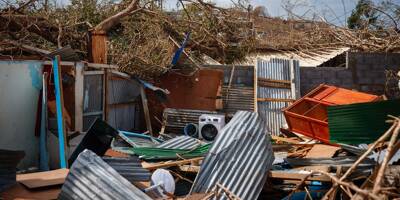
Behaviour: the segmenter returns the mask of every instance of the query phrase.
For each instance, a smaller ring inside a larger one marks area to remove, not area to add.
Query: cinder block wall
[[[385,70],[400,70],[400,53],[348,53],[348,67],[322,67],[318,68],[304,67],[300,67],[301,77],[301,91],[302,95],[306,94],[318,85],[323,83],[356,90],[380,95],[384,94],[384,92],[386,77]]]

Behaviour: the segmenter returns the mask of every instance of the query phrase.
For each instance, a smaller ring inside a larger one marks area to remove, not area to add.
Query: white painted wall
[[[20,170],[28,167],[37,166],[39,154],[39,138],[35,136],[35,128],[37,107],[40,90],[42,86],[42,62],[38,61],[0,61],[0,149],[19,150],[24,150],[26,155],[19,165]]]

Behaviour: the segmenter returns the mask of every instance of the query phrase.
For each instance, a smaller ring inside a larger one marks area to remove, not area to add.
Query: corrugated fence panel
[[[239,198],[249,200],[257,199],[263,187],[274,159],[270,137],[266,133],[265,124],[256,112],[238,111],[230,121],[217,136],[211,148],[207,154],[201,166],[192,188],[191,193],[208,192],[212,190],[217,183],[225,187]],[[220,199],[227,199],[227,196],[222,195]]]
[[[140,94],[140,85],[137,83],[124,77],[121,77],[115,74],[108,74],[107,93],[107,102],[108,106],[107,115],[107,122],[116,129],[128,131],[134,130],[138,128],[140,121],[138,113],[141,105],[139,103],[138,98]]]
[[[385,101],[366,103],[352,104],[348,105],[332,106],[328,107],[328,123],[330,135],[330,141],[333,143],[357,144],[366,143],[370,143],[376,140],[380,136],[392,125],[384,122],[388,119],[388,115],[400,116],[400,100],[389,100]]]
[[[270,99],[272,100],[258,101],[258,112],[266,121],[269,133],[273,135],[279,135],[281,127],[285,126],[286,122],[282,109],[288,106],[290,102],[278,100],[287,100],[291,99],[294,100],[300,97],[300,70],[298,61],[281,59],[271,59],[270,61],[260,60],[257,61],[257,77],[265,80],[269,80],[273,83],[265,87],[258,84],[257,93],[258,98],[266,99]],[[283,84],[281,82],[289,87],[278,86]]]
[[[58,199],[63,200],[74,200],[89,199],[108,200],[131,199],[136,199],[151,200],[151,198],[133,185],[99,157],[96,154],[89,150],[84,150],[78,157],[73,164],[67,177],[61,189],[61,192]]]

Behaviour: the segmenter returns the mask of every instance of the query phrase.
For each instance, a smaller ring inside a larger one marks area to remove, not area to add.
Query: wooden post
[[[107,62],[107,37],[105,32],[103,31],[94,31],[94,30],[89,32],[89,42],[88,47],[89,61],[93,63],[101,63],[106,64]]]
[[[145,86],[141,86],[140,88],[142,104],[143,105],[143,109],[145,117],[147,130],[148,130],[151,136],[154,136],[153,133],[152,129],[150,116],[148,106],[148,102],[144,87]]]
[[[83,90],[84,84],[84,74],[83,76],[84,65],[81,61],[76,64],[75,73],[75,127],[75,131],[83,132],[83,102],[84,88]]]

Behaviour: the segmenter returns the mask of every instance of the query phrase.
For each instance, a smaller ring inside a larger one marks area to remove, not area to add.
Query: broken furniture
[[[327,107],[329,106],[350,104],[368,102],[378,101],[382,98],[378,96],[331,86],[321,84],[309,93],[283,110],[290,131],[302,134],[309,137],[314,138],[326,143],[330,143],[330,137],[328,125],[328,120]]]

